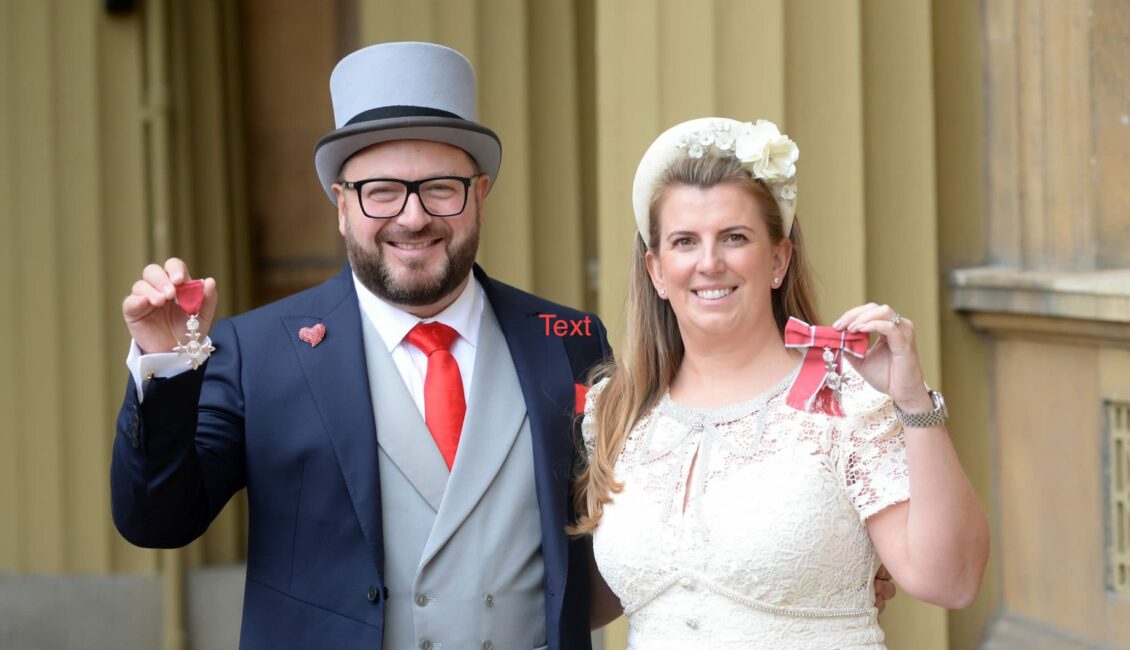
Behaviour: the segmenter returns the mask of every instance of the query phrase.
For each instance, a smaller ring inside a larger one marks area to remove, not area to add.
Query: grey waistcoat
[[[385,559],[385,582],[390,594],[385,606],[384,649],[432,648],[436,650],[535,649],[546,644],[541,535],[535,485],[530,427],[519,381],[502,332],[489,305],[484,305],[468,407],[454,465],[450,473],[375,327],[363,317],[363,337],[377,432]]]

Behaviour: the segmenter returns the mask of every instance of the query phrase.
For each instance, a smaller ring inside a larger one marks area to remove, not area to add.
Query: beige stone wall
[[[983,335],[988,360],[989,436],[993,450],[994,538],[999,555],[993,565],[999,599],[998,622],[989,629],[987,648],[1085,648],[1130,646],[1130,604],[1108,589],[1108,554],[1113,516],[1109,501],[1111,455],[1105,402],[1126,399],[1130,340],[1130,267],[1125,252],[1130,246],[1130,191],[1124,179],[1130,155],[1129,76],[1124,69],[1130,38],[1130,5],[1104,0],[1065,3],[1014,0],[985,3],[984,24],[986,39],[987,254],[980,269],[974,259],[952,266],[952,302]]]
[[[939,273],[943,275],[956,268],[982,264],[987,258],[987,236],[984,217],[986,172],[984,67],[986,61],[981,0],[934,1],[932,8],[936,167],[937,225]],[[963,465],[992,523],[995,516],[995,495],[990,418],[989,360],[986,342],[963,317],[953,310],[949,294],[943,290],[940,297],[942,380],[951,415],[948,428]],[[949,647],[953,649],[976,649],[999,604],[997,569],[1001,547],[993,527],[992,552],[979,595],[971,608],[948,614]]]
[[[48,1],[31,3],[0,1],[0,244],[4,274],[0,282],[0,414],[0,571],[33,574],[162,572],[166,590],[166,648],[183,647],[181,594],[184,563],[233,561],[243,554],[241,498],[218,519],[207,539],[184,551],[158,553],[129,546],[114,531],[109,512],[108,479],[113,423],[125,381],[123,358],[128,345],[118,306],[145,262],[176,252],[224,282],[222,308],[229,313],[249,303],[244,266],[249,250],[243,217],[239,113],[234,94],[239,79],[229,75],[233,61],[232,3],[151,1],[128,15],[109,15],[101,2]]]

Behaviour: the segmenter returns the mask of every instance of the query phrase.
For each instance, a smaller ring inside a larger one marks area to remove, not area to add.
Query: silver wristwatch
[[[932,411],[921,413],[907,413],[901,410],[896,403],[895,408],[896,416],[905,428],[925,428],[943,424],[948,417],[948,411],[943,396],[938,391],[927,389],[934,406]]]

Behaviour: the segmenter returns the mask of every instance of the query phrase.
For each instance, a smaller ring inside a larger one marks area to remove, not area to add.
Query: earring
[[[779,277],[775,277],[774,276],[773,281],[774,286],[776,286],[780,283],[780,279]]]
[[[666,297],[667,292],[666,288],[660,288],[659,291],[659,295],[662,297]]]

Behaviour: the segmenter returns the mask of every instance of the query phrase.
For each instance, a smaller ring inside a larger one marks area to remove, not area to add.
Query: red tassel
[[[836,392],[826,384],[831,363],[831,372],[842,375],[842,353],[849,353],[863,359],[869,338],[866,334],[855,332],[842,332],[826,326],[813,326],[791,317],[785,329],[785,347],[805,349],[805,356],[800,370],[786,398],[786,403],[799,410],[824,414],[836,417],[843,417],[844,413]],[[834,351],[835,361],[826,362],[823,357],[825,350]]]

